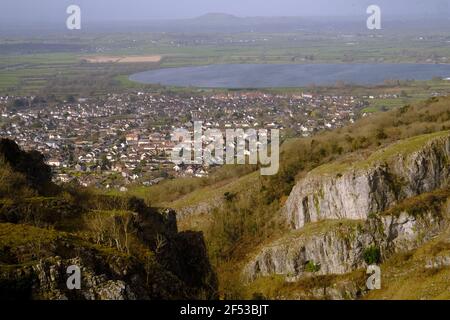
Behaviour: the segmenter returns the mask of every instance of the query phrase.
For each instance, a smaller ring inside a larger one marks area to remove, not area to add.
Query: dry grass
[[[382,289],[371,291],[364,299],[415,300],[421,300],[442,299],[446,300],[450,299],[450,267],[443,266],[434,268],[426,268],[427,261],[438,256],[448,256],[450,253],[450,230],[446,231],[437,238],[433,240],[416,250],[407,254],[399,254],[393,257],[381,266],[382,276]]]

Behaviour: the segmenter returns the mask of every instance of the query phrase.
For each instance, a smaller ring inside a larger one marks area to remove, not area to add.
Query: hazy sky
[[[161,18],[187,18],[194,17],[211,12],[227,13],[242,16],[347,16],[364,15],[368,4],[379,4],[386,15],[419,16],[439,15],[450,18],[449,6],[450,0],[0,0],[0,18],[2,23],[44,22],[55,22],[66,19],[65,9],[71,4],[78,4],[82,10],[83,18],[90,21],[121,20],[139,20]]]

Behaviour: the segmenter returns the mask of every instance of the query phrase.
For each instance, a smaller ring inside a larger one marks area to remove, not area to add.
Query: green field
[[[140,85],[127,80],[130,74],[154,68],[230,63],[281,63],[285,64],[314,63],[445,63],[450,62],[450,45],[443,40],[445,35],[435,35],[420,41],[407,35],[386,35],[380,38],[357,34],[349,36],[327,33],[313,34],[299,33],[253,33],[194,35],[149,33],[145,34],[119,34],[85,35],[73,38],[27,39],[16,40],[0,39],[0,94],[17,94],[30,95],[51,93],[65,95],[72,94],[79,95],[98,94],[125,89],[158,88],[158,86]],[[392,84],[388,86],[398,91],[405,90],[406,94],[403,99],[378,99],[371,102],[367,112],[373,112],[385,107],[389,108],[395,106],[416,101],[422,97],[428,97],[430,92],[448,93],[450,86],[448,81],[428,81],[423,83]],[[51,53],[29,54],[27,50],[16,55],[8,51],[2,52],[2,44],[40,44],[47,41],[62,45],[75,44],[87,51],[79,50],[60,52],[56,49]],[[164,58],[158,63],[88,63],[81,60],[87,55],[125,56],[160,55]],[[357,95],[368,88],[356,88]],[[287,92],[290,88],[281,88],[277,90]]]

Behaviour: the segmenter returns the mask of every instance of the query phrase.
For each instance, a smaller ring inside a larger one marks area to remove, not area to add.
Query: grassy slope
[[[202,202],[221,201],[223,196],[226,192],[233,193],[238,193],[244,190],[247,190],[253,186],[258,180],[258,176],[259,172],[254,172],[237,179],[230,181],[224,183],[220,182],[214,185],[203,188],[195,191],[169,204],[173,209],[179,209],[191,206],[197,205]]]
[[[412,252],[404,254],[398,254],[381,265],[382,275],[382,286],[381,290],[373,290],[364,299],[392,299],[399,300],[412,299],[416,300],[441,299],[450,300],[450,267],[425,268],[427,261],[438,256],[450,256],[450,230],[448,230],[437,238],[427,243],[418,249]]]
[[[323,165],[309,172],[314,175],[321,175],[341,173],[353,169],[363,169],[371,167],[377,164],[391,160],[398,156],[406,156],[418,150],[428,142],[440,137],[450,137],[450,131],[441,131],[417,136],[403,140],[371,153],[369,157],[364,160],[355,162],[356,161],[345,161],[343,162],[339,161]]]
[[[29,225],[23,224],[0,223],[0,268],[13,268],[38,263],[40,259],[54,256],[58,248],[58,243],[70,244],[71,246],[87,249],[93,249],[102,256],[121,257],[129,257],[113,248],[95,244],[90,242],[75,234],[65,232],[49,228],[40,228]],[[15,264],[11,264],[8,260],[9,256],[14,256],[20,263],[19,265]]]

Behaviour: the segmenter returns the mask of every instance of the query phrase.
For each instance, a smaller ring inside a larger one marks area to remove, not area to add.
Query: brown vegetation
[[[161,61],[162,57],[163,56],[157,55],[153,55],[151,56],[93,56],[85,57],[81,60],[83,60],[90,63],[156,63]]]

